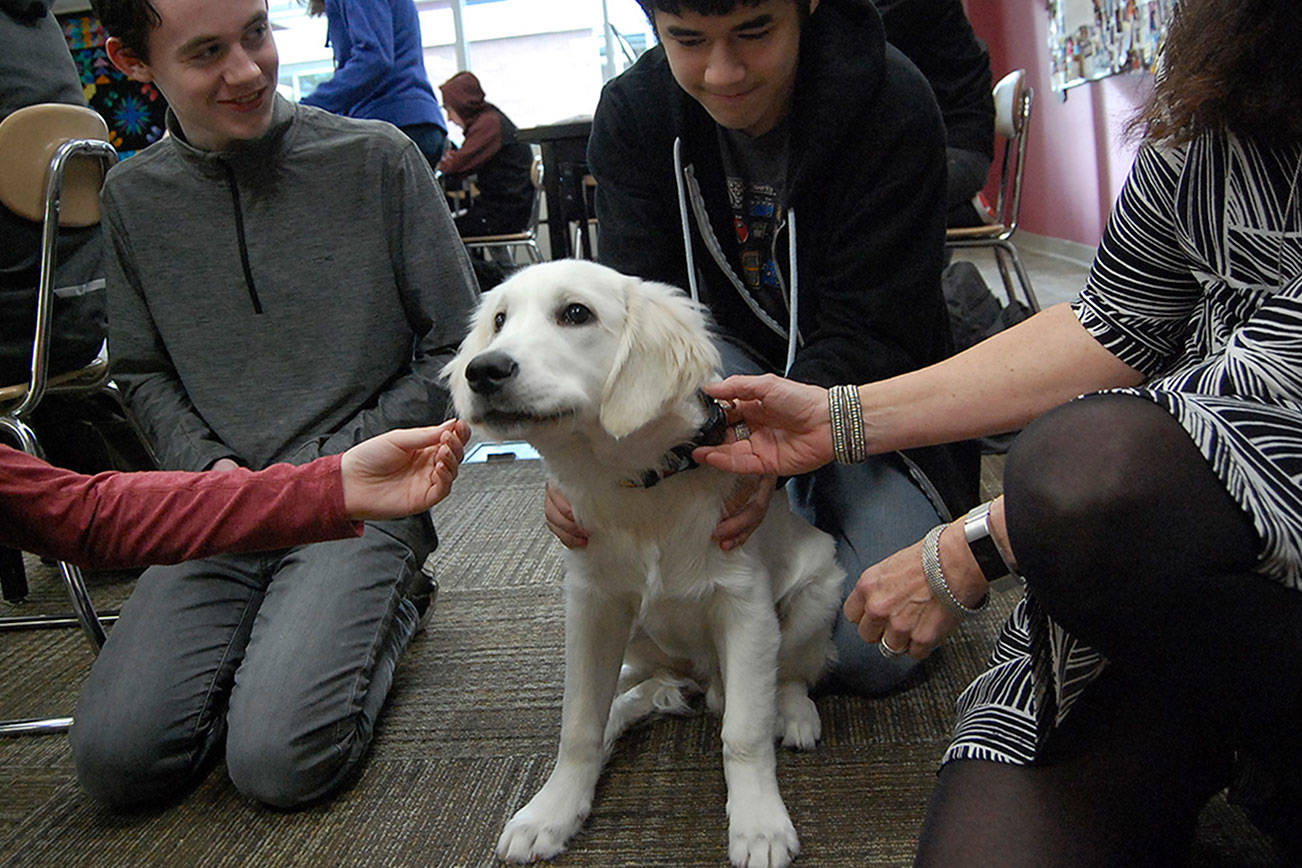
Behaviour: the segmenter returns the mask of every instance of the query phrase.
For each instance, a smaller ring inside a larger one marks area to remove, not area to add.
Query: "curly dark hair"
[[[762,0],[636,0],[654,28],[654,15],[657,10],[673,15],[680,15],[683,9],[702,15],[726,15],[739,6],[757,6]],[[802,21],[809,13],[810,0],[793,0],[801,12]]]
[[[1182,0],[1176,6],[1152,97],[1130,125],[1150,143],[1183,144],[1212,129],[1225,129],[1272,146],[1302,140],[1302,17],[1295,0]]]
[[[148,38],[151,31],[161,23],[161,16],[149,0],[90,0],[92,10],[110,36],[119,38],[124,46],[147,62],[148,58]]]

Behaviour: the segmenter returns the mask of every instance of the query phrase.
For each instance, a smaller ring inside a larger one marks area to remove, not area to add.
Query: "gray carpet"
[[[452,496],[434,510],[442,541],[436,560],[442,590],[434,617],[399,666],[391,700],[379,723],[372,754],[355,784],[328,802],[291,814],[264,809],[238,795],[220,767],[170,809],[126,816],[103,811],[77,790],[65,737],[0,738],[0,865],[127,866],[488,866],[501,825],[541,785],[551,767],[559,725],[563,636],[559,546],[542,525],[542,473],[537,462],[465,466]],[[825,739],[813,753],[780,753],[779,781],[803,846],[799,866],[907,865],[952,719],[954,697],[982,666],[1001,616],[1013,602],[1007,594],[944,645],[906,689],[878,701],[829,694],[818,699]],[[717,719],[700,715],[652,721],[623,737],[598,788],[591,818],[557,866],[718,866],[726,864],[725,797]],[[7,717],[70,712],[73,696],[92,659],[80,633],[65,629],[0,635],[0,714]],[[1270,847],[1223,798],[1203,812],[1195,865],[1275,865]],[[35,591],[27,609],[58,608],[60,592],[51,570],[29,559]],[[97,605],[112,606],[131,588],[129,578],[97,575],[93,586]],[[988,462],[985,483],[997,486],[997,462]]]

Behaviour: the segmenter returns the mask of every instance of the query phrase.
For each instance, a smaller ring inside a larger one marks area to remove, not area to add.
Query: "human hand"
[[[451,420],[438,426],[390,431],[357,444],[343,453],[341,461],[345,509],[353,520],[392,519],[422,512],[442,500],[450,490],[470,435],[469,427],[461,420]]]
[[[816,469],[834,460],[827,389],[767,374],[760,376],[735,376],[703,388],[708,395],[733,403],[728,415],[731,441],[717,446],[703,446],[693,450],[693,458],[699,463],[737,473],[764,475],[795,475]],[[748,436],[736,439],[736,422],[744,422],[749,429]]]
[[[744,475],[738,477],[733,491],[724,502],[723,516],[711,535],[725,551],[742,546],[762,521],[776,487],[776,477]]]
[[[237,462],[230,458],[221,458],[214,462],[209,468],[210,471],[221,472],[225,472],[239,468],[240,466]]]
[[[573,549],[586,547],[588,540],[588,531],[580,525],[574,515],[572,506],[566,497],[549,481],[546,486],[545,501],[545,518],[547,526],[556,537],[568,548]]]
[[[843,605],[844,617],[858,625],[858,632],[866,643],[884,642],[886,647],[920,660],[928,656],[940,642],[958,626],[960,620],[941,605],[929,588],[922,565],[922,543],[919,542],[888,557],[864,572]],[[965,605],[976,607],[989,587],[971,555],[959,520],[946,528],[940,539],[940,555],[942,570],[952,592]]]

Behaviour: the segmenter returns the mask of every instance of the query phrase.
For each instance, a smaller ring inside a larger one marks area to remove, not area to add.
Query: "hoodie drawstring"
[[[681,147],[682,143],[681,138],[675,138],[673,150],[675,169],[675,176],[679,205],[681,226],[683,235],[690,297],[696,302],[700,302],[696,278],[691,231],[688,213],[687,199],[684,181],[684,169],[682,159]]]
[[[728,267],[700,202],[693,199],[692,203],[703,239],[742,297],[758,318],[775,331],[787,338],[788,343],[785,373],[789,373],[799,344],[798,313],[798,297],[799,283],[797,261],[797,242],[795,212],[794,207],[786,210],[788,234],[788,254],[790,278],[790,288],[788,301],[789,319],[784,335],[780,324],[774,321],[746,291],[744,287]],[[673,155],[690,295],[694,301],[700,302],[688,208],[689,196],[685,181],[688,171],[682,160],[682,140],[679,136],[674,142]],[[693,191],[699,200],[699,191],[693,186]]]
[[[229,187],[232,196],[238,241],[239,252],[247,289],[255,314],[262,314],[263,310],[253,277],[247,246],[241,199],[235,174],[233,168],[225,162],[219,162],[226,174]]]

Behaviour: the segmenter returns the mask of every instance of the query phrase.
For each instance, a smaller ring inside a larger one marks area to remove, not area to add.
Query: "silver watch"
[[[1008,586],[1021,579],[1008,555],[998,543],[990,532],[990,511],[992,502],[986,502],[968,511],[964,521],[964,535],[971,551],[987,581],[997,589]]]

